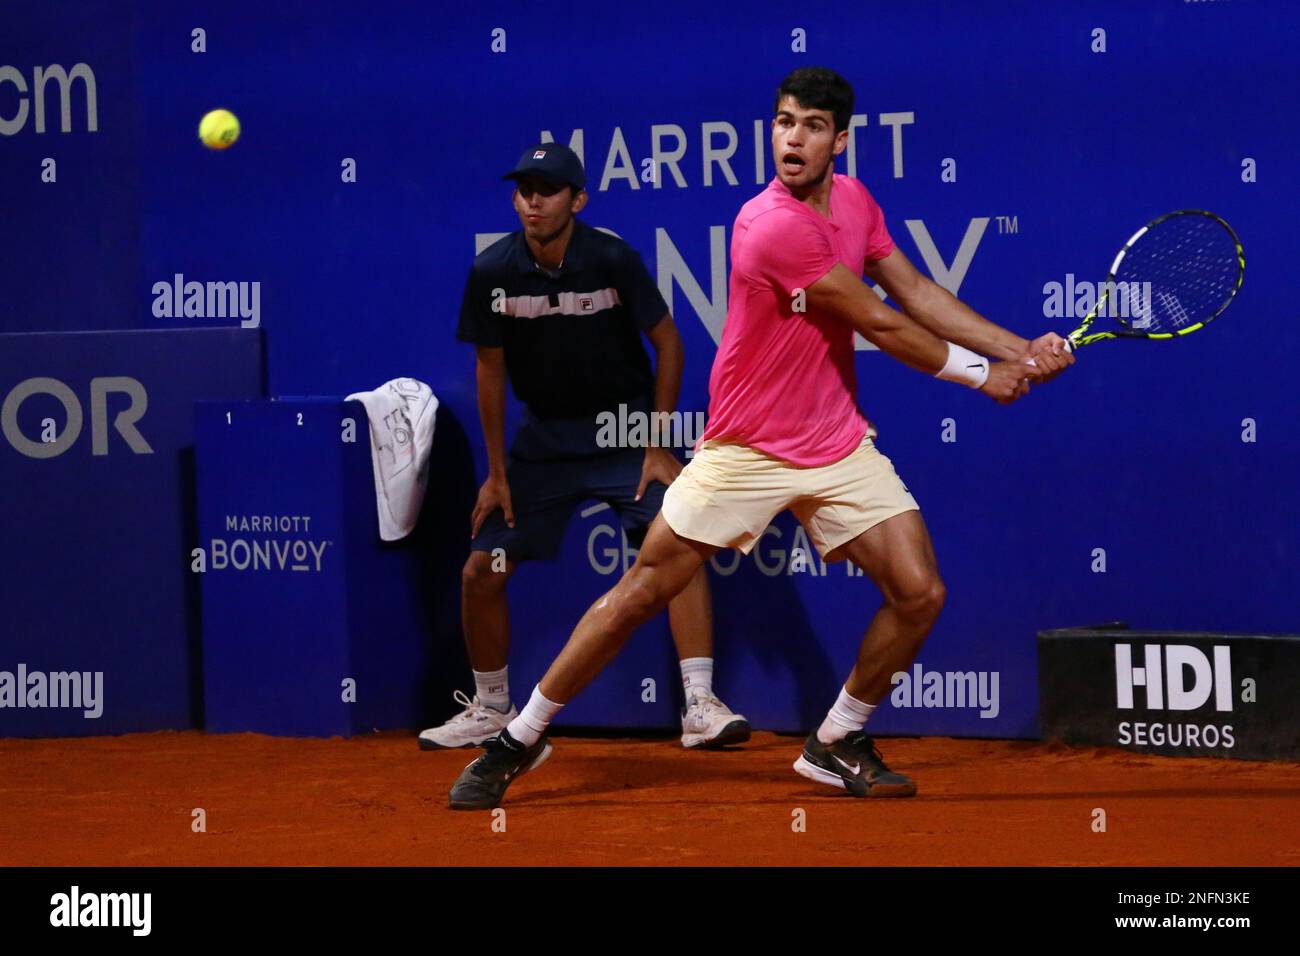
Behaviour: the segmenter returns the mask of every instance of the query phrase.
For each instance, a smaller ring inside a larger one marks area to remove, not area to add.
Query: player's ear
[[[587,203],[589,195],[585,189],[581,189],[574,194],[571,204],[571,212],[575,215],[581,211]]]
[[[849,133],[849,129],[844,129],[836,134],[833,144],[833,155],[837,156],[844,152],[847,147]]]

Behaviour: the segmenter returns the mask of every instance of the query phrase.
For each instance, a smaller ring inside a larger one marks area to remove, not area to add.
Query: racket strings
[[[1207,216],[1199,214],[1182,214],[1170,218],[1149,229],[1124,255],[1113,281],[1124,292],[1120,302],[1128,306],[1115,317],[1130,328],[1150,333],[1174,333],[1212,318],[1226,306],[1238,284],[1240,272],[1236,241],[1222,225]]]

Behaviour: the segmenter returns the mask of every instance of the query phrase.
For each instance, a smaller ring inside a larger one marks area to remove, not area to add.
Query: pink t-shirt
[[[700,441],[715,439],[740,443],[800,466],[820,466],[838,461],[856,449],[869,426],[856,404],[853,328],[844,321],[818,312],[805,303],[806,312],[794,312],[793,290],[809,288],[840,262],[861,277],[867,259],[884,259],[894,248],[879,207],[859,179],[834,174],[828,219],[793,197],[778,178],[741,208],[733,228],[728,310],[720,345],[711,371],[708,425]]]

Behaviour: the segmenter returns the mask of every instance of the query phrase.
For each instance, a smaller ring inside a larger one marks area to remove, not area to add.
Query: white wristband
[[[989,359],[954,343],[948,342],[948,356],[945,366],[936,374],[937,378],[965,384],[974,389],[980,389],[987,380],[989,372]]]

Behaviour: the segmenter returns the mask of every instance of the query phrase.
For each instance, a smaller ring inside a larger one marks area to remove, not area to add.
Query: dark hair
[[[848,128],[854,105],[854,92],[848,81],[832,70],[822,67],[806,67],[797,69],[785,77],[778,88],[774,112],[779,108],[781,99],[790,95],[804,108],[830,111],[833,116],[836,133]]]

